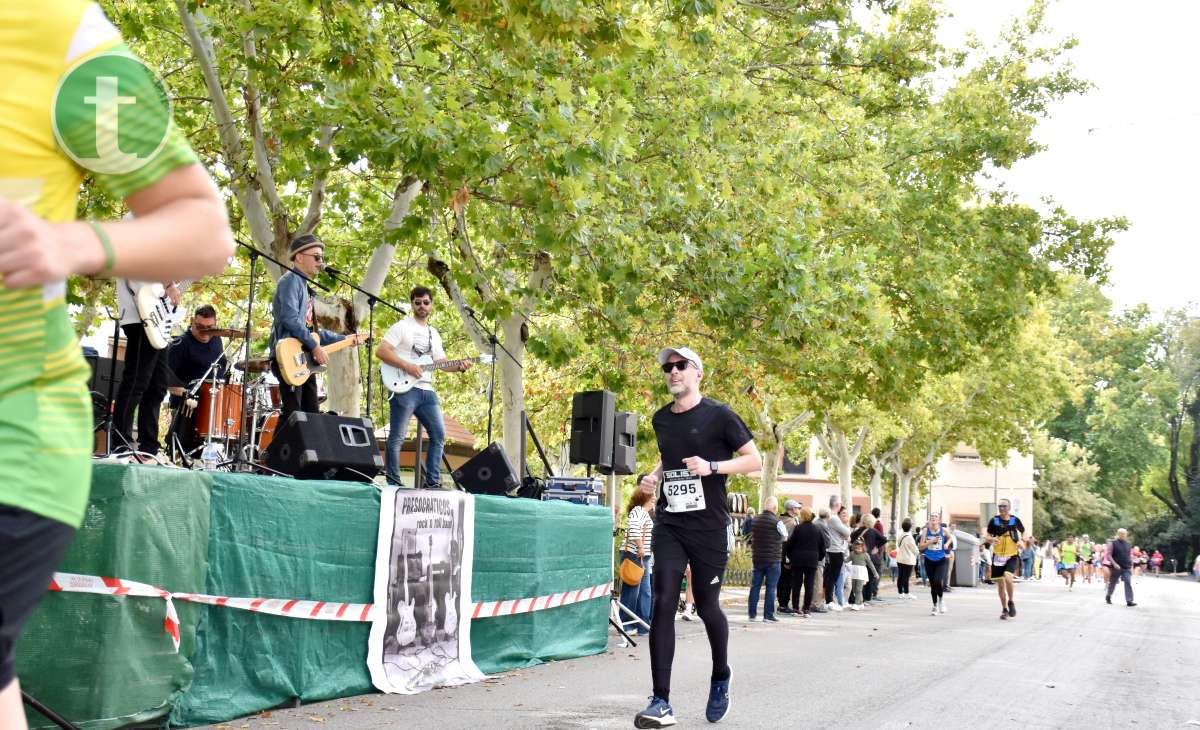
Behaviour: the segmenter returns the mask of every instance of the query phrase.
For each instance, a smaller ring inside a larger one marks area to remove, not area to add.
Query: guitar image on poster
[[[417,629],[415,617],[415,600],[408,596],[407,583],[405,580],[404,585],[405,589],[402,601],[396,605],[399,616],[399,624],[395,635],[397,643],[401,648],[412,644],[416,639]]]

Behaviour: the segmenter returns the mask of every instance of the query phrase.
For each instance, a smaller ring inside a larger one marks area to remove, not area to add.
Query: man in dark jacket
[[[802,614],[807,617],[811,614],[814,597],[814,590],[817,567],[825,557],[827,544],[824,531],[813,522],[814,514],[810,509],[800,509],[800,520],[785,545],[785,553],[792,568],[795,588],[792,599],[792,610],[798,609],[800,587],[804,590]]]
[[[883,573],[885,556],[887,547],[887,540],[881,531],[881,522],[872,511],[871,519],[873,523],[872,527],[864,532],[863,536],[869,557],[876,568],[876,572],[864,588],[864,602],[874,601],[878,599],[879,577]]]
[[[1110,566],[1106,597],[1106,603],[1111,604],[1111,598],[1119,580],[1124,581],[1124,588],[1127,607],[1132,607],[1138,605],[1134,602],[1131,581],[1132,562],[1131,557],[1131,545],[1126,541],[1127,533],[1126,529],[1122,528],[1117,531],[1117,536],[1110,544]]]
[[[787,535],[786,528],[776,514],[778,507],[777,499],[773,496],[765,501],[762,512],[754,518],[751,531],[751,539],[753,570],[748,607],[748,616],[751,621],[756,621],[759,590],[765,581],[766,589],[764,609],[764,622],[778,622],[775,616],[776,590],[780,574],[782,547]]]
[[[781,555],[781,569],[779,582],[777,587],[778,613],[787,614],[796,613],[793,609],[788,607],[790,603],[794,605],[799,598],[799,584],[794,581],[793,572],[785,551]],[[798,523],[801,504],[793,499],[787,499],[784,506],[786,515],[781,518],[789,538]]]

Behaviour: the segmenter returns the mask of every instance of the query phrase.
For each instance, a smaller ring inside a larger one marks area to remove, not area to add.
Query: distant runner
[[[1066,541],[1061,544],[1061,550],[1062,575],[1067,584],[1069,590],[1073,590],[1073,586],[1075,582],[1077,565],[1077,548],[1076,537],[1073,535],[1069,535]]]

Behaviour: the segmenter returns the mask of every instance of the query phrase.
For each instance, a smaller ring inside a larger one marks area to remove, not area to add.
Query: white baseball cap
[[[660,366],[666,363],[670,355],[675,354],[692,363],[699,371],[703,372],[703,365],[700,357],[692,350],[686,347],[680,347],[676,348],[664,348],[658,353],[657,360]]]

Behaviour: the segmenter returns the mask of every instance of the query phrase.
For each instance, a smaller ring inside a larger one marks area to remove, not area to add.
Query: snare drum
[[[240,436],[241,424],[242,386],[237,384],[204,382],[199,392],[199,403],[195,413],[195,426],[198,440],[210,437],[210,417],[211,419],[211,437],[215,439],[234,439]]]

